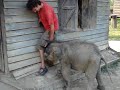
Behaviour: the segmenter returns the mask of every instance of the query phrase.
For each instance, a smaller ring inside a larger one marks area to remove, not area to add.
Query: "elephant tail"
[[[104,58],[102,57],[101,59],[105,64],[106,69],[108,73],[108,75],[111,81],[112,84],[113,82],[108,68],[108,65]]]

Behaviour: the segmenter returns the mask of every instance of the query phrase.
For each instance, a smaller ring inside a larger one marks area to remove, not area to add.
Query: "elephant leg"
[[[100,65],[97,73],[96,78],[98,84],[97,89],[101,90],[105,90],[105,87],[102,81],[101,74],[101,72]]]
[[[88,80],[88,85],[87,90],[93,90],[93,84],[96,77],[97,71],[99,66],[97,65],[99,64],[97,60],[98,60],[97,57],[93,57],[93,58],[89,63],[87,69],[85,73]]]
[[[65,78],[67,90],[72,90],[71,87],[71,80],[70,75],[71,77],[71,73],[70,69],[71,71],[69,60],[67,58],[66,61],[64,57],[64,60],[61,61],[62,63],[61,62],[62,66],[62,73],[64,80]]]

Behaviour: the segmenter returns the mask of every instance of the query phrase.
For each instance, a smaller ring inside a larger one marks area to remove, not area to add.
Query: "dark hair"
[[[41,1],[39,0],[28,0],[27,4],[26,5],[27,9],[31,10],[38,5],[41,5]]]

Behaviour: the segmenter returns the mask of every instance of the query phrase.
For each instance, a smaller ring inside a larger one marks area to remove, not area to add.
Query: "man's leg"
[[[40,68],[45,68],[44,55],[44,50],[43,49],[39,49],[40,59],[41,57],[41,63]]]
[[[39,49],[39,52],[41,60],[40,67],[39,74],[43,76],[47,73],[48,70],[45,65],[44,56],[44,49]]]

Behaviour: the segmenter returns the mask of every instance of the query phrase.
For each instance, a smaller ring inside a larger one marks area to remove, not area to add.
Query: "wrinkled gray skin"
[[[98,49],[95,44],[84,42],[67,42],[65,43],[58,45],[60,44],[53,44],[49,46],[49,50],[52,51],[51,55],[58,57],[59,60],[61,57],[62,73],[63,77],[67,83],[67,90],[71,90],[71,80],[70,78],[71,68],[77,71],[79,71],[85,73],[86,76],[88,81],[88,85],[87,90],[93,90],[93,84],[95,77],[98,83],[98,89],[101,90],[105,90],[105,88],[101,79],[100,72],[100,64],[101,58],[102,58],[100,53]]]

